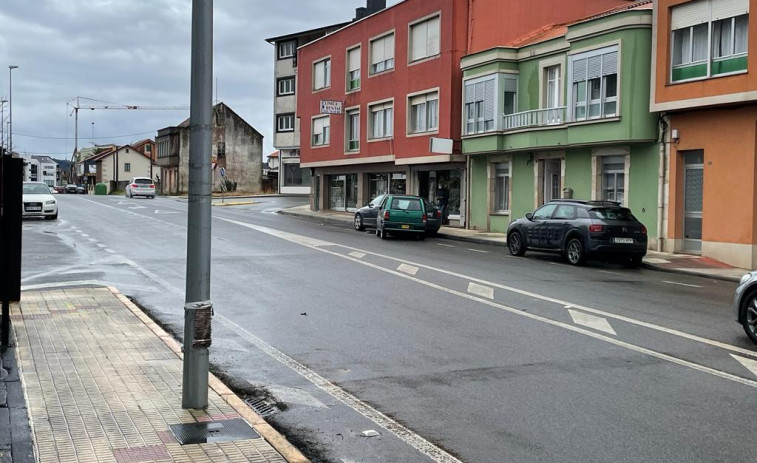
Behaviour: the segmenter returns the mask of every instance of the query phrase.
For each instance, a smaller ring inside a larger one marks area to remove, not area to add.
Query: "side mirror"
[[[526,214],[526,218],[529,220],[533,220],[533,213],[530,213],[530,212]]]

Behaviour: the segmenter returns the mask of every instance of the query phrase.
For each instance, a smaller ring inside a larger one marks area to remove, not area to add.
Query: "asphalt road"
[[[735,322],[730,305],[735,283],[603,264],[574,268],[551,255],[508,256],[504,248],[438,239],[378,239],[371,233],[278,215],[277,209],[303,203],[303,198],[258,198],[253,205],[213,208],[213,250],[211,292],[215,310],[211,356],[212,367],[241,392],[266,398],[280,409],[267,419],[315,462],[674,462],[753,461],[754,411],[757,407],[757,351]],[[27,288],[77,284],[109,284],[129,295],[174,333],[182,333],[186,244],[186,203],[178,200],[59,195],[60,217],[57,222],[25,221],[23,285]],[[363,437],[366,430],[377,430],[379,436]]]

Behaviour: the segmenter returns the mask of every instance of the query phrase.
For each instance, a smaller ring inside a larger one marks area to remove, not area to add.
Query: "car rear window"
[[[405,198],[393,198],[391,209],[394,209],[408,211],[418,211],[422,210],[421,203],[419,199]]]
[[[632,214],[630,210],[625,208],[594,208],[589,210],[589,213],[592,219],[609,220],[613,220],[636,221],[636,218]]]
[[[149,179],[137,178],[139,179],[135,179],[135,183],[138,184],[143,185],[147,185],[152,184],[152,181]]]

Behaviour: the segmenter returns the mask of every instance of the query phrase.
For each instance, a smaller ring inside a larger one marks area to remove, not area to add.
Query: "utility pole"
[[[189,191],[185,309],[182,408],[207,408],[208,402],[209,347],[211,342],[211,327],[212,305],[210,297],[211,243],[211,187],[212,118],[213,14],[213,0],[192,0],[190,134],[189,177],[188,187]]]

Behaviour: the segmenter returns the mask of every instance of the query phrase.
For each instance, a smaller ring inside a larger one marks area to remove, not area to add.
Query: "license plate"
[[[404,229],[408,229],[411,227],[408,225],[401,225],[401,228]]]
[[[26,211],[40,211],[43,209],[40,207],[28,207],[27,206]]]
[[[614,243],[625,244],[632,244],[634,243],[634,239],[632,238],[621,238],[617,237],[612,239]]]

